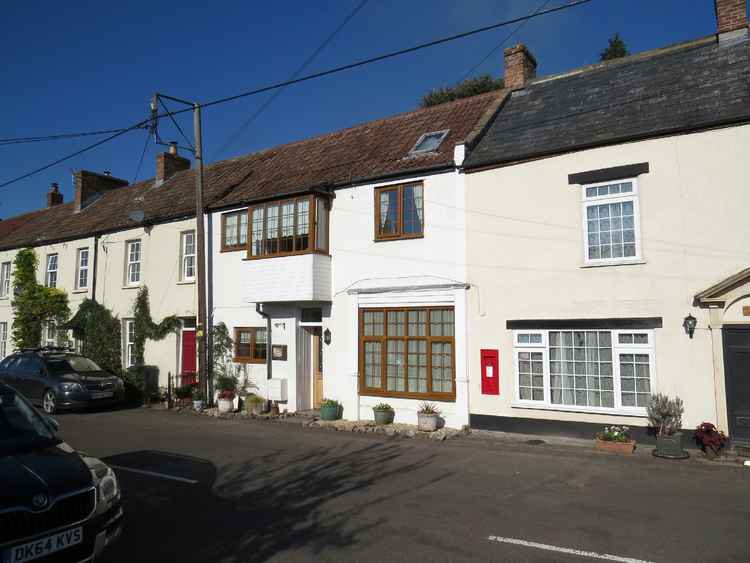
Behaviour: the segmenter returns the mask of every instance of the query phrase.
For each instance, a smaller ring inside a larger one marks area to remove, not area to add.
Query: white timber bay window
[[[611,182],[583,185],[582,189],[583,205],[584,263],[590,265],[627,263],[641,261],[642,257],[639,215],[638,192],[638,184],[635,178]]]
[[[57,284],[58,266],[58,254],[48,254],[46,259],[45,280],[45,286],[51,288],[55,288]]]
[[[5,298],[9,296],[10,292],[11,263],[12,262],[3,262],[0,266],[0,298]]]
[[[80,290],[88,288],[89,253],[89,248],[80,248],[77,252],[77,267],[75,283],[75,289]]]
[[[139,285],[141,280],[141,240],[133,240],[126,243],[126,274],[125,279],[126,285],[132,286]]]
[[[519,406],[588,412],[599,412],[645,416],[647,404],[654,386],[655,368],[653,330],[593,330],[544,330],[514,331],[514,361],[516,377],[516,401]]]
[[[195,231],[187,231],[182,233],[181,234],[181,275],[180,277],[182,281],[192,281],[195,279],[196,271],[196,256]]]

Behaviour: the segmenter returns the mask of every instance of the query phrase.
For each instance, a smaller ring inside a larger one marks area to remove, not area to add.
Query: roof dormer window
[[[442,142],[449,132],[449,129],[439,131],[426,133],[421,136],[411,150],[409,154],[414,155],[432,152],[436,152]]]

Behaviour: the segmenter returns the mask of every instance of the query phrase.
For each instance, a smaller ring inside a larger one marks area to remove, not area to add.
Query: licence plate
[[[111,398],[115,394],[111,391],[98,391],[96,392],[91,392],[91,398],[94,399]]]
[[[82,527],[77,527],[53,535],[11,548],[10,553],[9,563],[17,563],[29,561],[43,557],[81,543],[83,539],[83,534]]]

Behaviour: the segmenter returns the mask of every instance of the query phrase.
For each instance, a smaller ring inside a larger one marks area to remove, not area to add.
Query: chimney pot
[[[47,194],[47,209],[63,203],[63,194],[59,192],[59,186],[57,182],[52,182],[49,190]]]
[[[521,44],[517,44],[504,50],[504,81],[505,87],[514,90],[524,88],[529,81],[536,76],[537,61],[525,45]]]
[[[717,32],[720,39],[727,34],[735,35],[739,36],[747,34],[748,25],[746,0],[715,0],[715,9],[717,21]]]
[[[106,176],[110,176],[112,175],[110,170],[106,169],[103,172],[104,175]]]
[[[176,141],[170,141],[169,144],[169,154],[176,155],[178,154],[178,146]]]

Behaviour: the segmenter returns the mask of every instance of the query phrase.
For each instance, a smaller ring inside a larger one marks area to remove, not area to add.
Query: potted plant
[[[682,447],[682,417],[684,410],[683,401],[678,397],[672,399],[662,394],[652,395],[647,409],[647,413],[651,426],[655,429],[657,446],[653,453],[655,456],[670,459],[684,459],[690,456]]]
[[[219,392],[218,397],[218,413],[228,413],[232,411],[234,407],[234,401],[236,394],[237,382],[235,378],[227,376],[221,376],[217,378],[216,387]]]
[[[259,396],[254,394],[251,394],[245,397],[245,409],[248,414],[255,415],[259,415],[263,413],[265,409],[266,400]]]
[[[195,411],[200,412],[203,410],[204,402],[204,397],[203,393],[200,389],[196,389],[192,395],[193,407]]]
[[[320,419],[326,421],[339,420],[342,415],[342,406],[338,401],[329,399],[323,399],[320,408]]]
[[[185,406],[186,402],[189,406],[193,393],[193,385],[188,384],[177,387],[175,390],[175,394],[179,402],[180,406]]]
[[[714,459],[719,456],[728,443],[728,439],[724,432],[717,429],[715,425],[709,422],[704,422],[697,427],[694,434],[694,439],[696,443],[706,455],[710,459]]]
[[[596,449],[615,453],[628,454],[632,454],[635,449],[636,443],[634,439],[630,436],[630,429],[626,426],[605,426],[602,432],[596,434]]]
[[[432,432],[437,430],[439,419],[441,414],[436,405],[426,402],[421,403],[417,413],[418,417],[418,430],[426,432]]]
[[[395,411],[389,404],[385,403],[379,403],[373,407],[374,417],[376,425],[385,425],[392,424],[394,420],[395,415]]]

